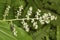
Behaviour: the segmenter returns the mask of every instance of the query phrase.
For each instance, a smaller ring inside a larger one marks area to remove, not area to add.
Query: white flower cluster
[[[39,23],[35,22],[35,19],[39,20],[39,21],[42,25],[46,23],[47,24],[49,24],[52,20],[56,20],[58,18],[50,13],[45,13],[41,16],[40,12],[41,14],[41,10],[38,9],[36,13],[35,18],[29,18],[29,17],[32,13],[32,7],[30,7],[28,11],[26,16],[27,18],[25,19],[29,19],[27,20],[31,19],[31,23],[33,23],[33,27],[36,29],[38,29],[38,24]],[[27,23],[23,20],[23,22],[22,23],[26,31],[29,32],[29,28],[30,29]]]
[[[49,21],[56,20],[58,18],[50,13],[44,13],[44,15],[42,15],[39,19],[40,23],[43,24],[47,23],[48,24],[51,22]]]
[[[12,31],[15,37],[16,35],[17,37],[17,32],[15,26],[16,25],[13,25],[12,21],[10,25]]]
[[[31,6],[27,12],[27,16],[26,14],[27,20],[29,20],[29,17],[32,13],[32,8]]]
[[[36,29],[38,29],[38,26],[37,22],[33,22],[33,27]]]
[[[10,9],[10,8],[9,4],[5,11],[3,16],[4,18],[5,19],[6,19],[6,15],[7,17]]]
[[[35,16],[38,21],[41,11],[41,10],[38,9]]]
[[[35,20],[33,19],[32,18],[31,23],[33,23],[33,27],[36,29],[38,29],[38,25],[37,22],[33,21]]]
[[[17,36],[17,32],[14,26],[13,31],[14,36]]]
[[[19,8],[18,12],[17,10],[17,15],[15,16],[18,20],[19,15],[20,17],[23,9],[23,8],[22,4]]]
[[[23,26],[28,33],[29,31],[29,25],[23,20],[22,22]]]
[[[31,23],[32,23],[34,28],[37,29],[38,29],[38,24],[35,20],[35,19],[39,20],[39,22],[43,25],[44,24],[48,24],[53,20],[57,20],[57,16],[55,16],[50,13],[45,13],[41,16],[40,12],[41,14],[41,10],[39,9],[37,9],[36,13],[35,18],[31,18],[29,17],[33,14],[32,13],[33,8],[30,6],[27,12],[26,18],[19,19],[19,15],[20,17],[23,9],[23,8],[22,4],[19,8],[18,12],[17,10],[17,14],[16,17],[15,15],[16,19],[10,20],[4,20],[7,21],[11,21],[22,20],[22,21],[23,26],[28,33],[30,30],[29,25],[24,21],[27,20],[31,19]],[[4,19],[6,19],[6,15],[7,17],[10,9],[10,8],[9,4],[5,11],[3,17],[4,15]],[[13,28],[13,32],[15,36],[17,36],[17,32],[14,26]]]

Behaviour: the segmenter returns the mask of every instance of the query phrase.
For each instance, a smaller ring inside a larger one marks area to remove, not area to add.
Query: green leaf
[[[0,22],[0,40],[32,40],[32,38],[22,29],[16,26],[15,27],[17,32],[17,36],[14,36],[14,35],[11,30],[10,27],[10,25],[6,22]]]

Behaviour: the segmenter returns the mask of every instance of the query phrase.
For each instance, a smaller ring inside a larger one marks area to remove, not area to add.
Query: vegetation
[[[60,40],[60,0],[0,0],[0,40]]]

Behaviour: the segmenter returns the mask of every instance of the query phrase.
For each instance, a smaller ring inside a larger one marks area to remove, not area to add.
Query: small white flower
[[[39,20],[41,24],[45,24],[45,22],[43,21],[46,21],[41,18],[43,17],[40,17],[40,20]]]
[[[26,16],[27,20],[29,20],[29,16],[27,14]]]
[[[28,28],[28,25],[24,25],[23,28],[26,28],[24,29]]]
[[[35,29],[38,29],[38,25],[37,26],[36,24]]]
[[[35,22],[34,21],[34,19],[31,19],[31,23]]]
[[[48,20],[44,21],[48,24],[50,23],[50,20]]]
[[[26,15],[27,20],[29,20],[29,15]]]
[[[45,19],[46,19],[46,16],[43,15],[42,18]]]
[[[48,14],[46,13],[45,12],[43,16],[48,17]]]
[[[6,9],[8,12],[10,8],[10,7],[9,5]]]
[[[55,16],[53,14],[51,17],[51,20],[54,20],[55,18]]]
[[[41,15],[39,14],[41,13],[37,12],[36,11],[37,15]]]
[[[10,8],[9,4],[8,7],[9,8]]]
[[[34,21],[33,26],[37,25],[37,22],[35,22]]]
[[[22,4],[19,8],[20,12],[23,8],[23,7]]]
[[[39,10],[38,8],[38,12],[41,12],[40,8]]]
[[[14,32],[14,36],[17,36],[17,32],[18,31]]]
[[[9,5],[6,9],[6,11],[9,11],[10,7]]]
[[[23,25],[27,25],[28,24],[24,22]]]
[[[30,16],[32,12],[26,14],[29,16]]]
[[[32,11],[28,10],[27,13],[27,14],[29,17],[32,13]]]
[[[26,32],[29,32],[29,28],[26,28]]]
[[[38,20],[40,18],[37,17],[36,19]]]
[[[40,21],[41,20],[44,18],[40,17]]]
[[[49,17],[43,17],[43,19],[44,21],[49,20]]]
[[[19,13],[19,11],[16,12]]]
[[[57,20],[57,16],[56,15],[55,20]]]
[[[32,11],[32,7],[30,7],[29,10]]]
[[[36,19],[38,16],[39,15],[35,15]]]

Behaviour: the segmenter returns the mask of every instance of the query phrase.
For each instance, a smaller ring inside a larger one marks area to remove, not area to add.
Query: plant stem
[[[17,21],[17,20],[27,20],[27,18],[22,18],[22,19],[10,19],[10,20],[0,20],[0,21]],[[29,18],[30,21],[31,19],[37,19],[37,18]],[[39,18],[38,18],[39,19]]]

